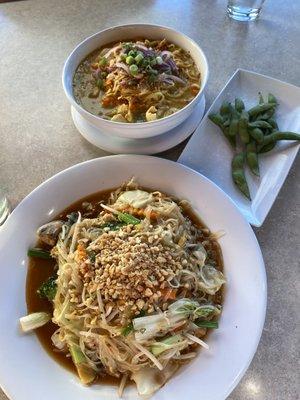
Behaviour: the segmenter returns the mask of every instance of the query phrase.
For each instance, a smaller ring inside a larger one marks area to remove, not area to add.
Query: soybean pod
[[[246,144],[249,143],[250,138],[248,130],[248,126],[249,116],[247,112],[243,111],[239,120],[239,127],[238,125],[239,136],[242,142],[242,143]]]
[[[262,143],[260,143],[264,146],[269,144],[273,142],[276,142],[280,140],[294,140],[299,141],[300,139],[300,134],[292,132],[282,132],[276,131],[278,132],[273,132],[273,133],[264,137]]]
[[[271,129],[273,128],[271,124],[266,121],[262,120],[259,120],[249,123],[249,127],[254,128],[267,129]]]
[[[229,136],[233,137],[237,137],[236,136],[238,132],[239,119],[238,114],[236,110],[233,110],[233,111],[230,122],[229,129]]]
[[[248,145],[247,143],[246,152],[246,157],[247,163],[250,169],[253,174],[259,177],[260,176],[259,171],[259,167],[257,150],[257,146],[255,142],[253,141],[251,141]]]
[[[269,93],[268,96],[268,103],[273,104],[276,106],[277,104],[277,100],[273,94]]]
[[[245,108],[245,106],[243,100],[239,98],[236,98],[235,101],[235,110],[239,113],[241,113]]]
[[[263,103],[265,104],[260,104],[252,108],[248,111],[250,117],[254,117],[261,113],[263,113],[272,109],[274,109],[274,104],[272,103],[273,104]]]
[[[266,153],[270,151],[275,147],[277,142],[275,141],[273,141],[268,144],[264,145],[260,145],[258,148],[258,152],[259,154]]]
[[[263,143],[264,137],[264,135],[261,129],[257,128],[253,128],[255,129],[250,129],[249,132],[251,136],[256,142],[260,144]]]
[[[232,161],[232,175],[233,181],[238,189],[239,189],[247,199],[251,200],[251,198],[249,188],[246,179],[244,171],[244,164],[245,156],[243,152],[242,152],[235,155]]]

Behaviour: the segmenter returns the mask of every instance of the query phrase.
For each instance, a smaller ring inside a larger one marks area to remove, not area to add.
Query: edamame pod
[[[276,131],[278,132],[273,132],[273,133],[264,137],[262,142],[260,143],[264,146],[269,144],[273,142],[276,142],[280,140],[295,140],[299,141],[300,139],[300,134],[292,132],[282,132]]]
[[[224,101],[221,106],[220,111],[221,116],[226,116],[231,113],[231,109],[232,107],[230,103],[225,101]]]
[[[269,93],[268,96],[268,103],[271,103],[275,105],[276,107],[277,103],[277,100],[273,94]]]
[[[261,129],[257,128],[254,128],[249,130],[250,135],[256,142],[260,144],[263,143],[264,137],[264,135]]]
[[[256,121],[249,123],[249,127],[254,128],[267,129],[271,129],[273,128],[271,124],[270,125],[267,121],[261,120],[257,120],[259,121]]]
[[[255,142],[253,141],[251,141],[251,142],[247,144],[246,151],[246,157],[247,163],[252,173],[257,176],[260,176],[259,171],[259,167],[257,151],[257,147]]]
[[[258,149],[258,153],[260,154],[269,152],[270,151],[275,147],[277,142],[275,141],[273,141],[266,145],[260,145]]]
[[[233,111],[229,127],[229,136],[233,137],[237,135],[238,131],[239,120],[237,112],[234,109],[234,113]]]
[[[242,192],[244,196],[250,200],[251,200],[251,198],[249,188],[246,179],[244,171],[244,162],[245,156],[243,152],[235,155],[232,161],[232,175],[233,181],[238,189]]]
[[[239,127],[238,127],[240,139],[241,139],[242,143],[246,144],[249,143],[250,138],[248,130],[248,126],[249,116],[247,112],[243,111],[239,120]]]
[[[273,104],[263,103],[265,104],[260,104],[252,108],[248,111],[250,117],[254,117],[261,113],[263,113],[270,110],[274,108],[274,104]]]
[[[259,97],[259,104],[264,104],[264,100],[261,92],[258,93]]]
[[[270,118],[268,121],[268,122],[272,127],[274,129],[278,130],[278,125],[276,121],[274,120],[276,119]]]
[[[235,101],[235,110],[240,113],[245,109],[245,107],[244,103],[240,98],[236,98]]]

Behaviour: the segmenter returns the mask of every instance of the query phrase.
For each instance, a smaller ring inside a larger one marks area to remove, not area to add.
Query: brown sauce
[[[26,283],[26,300],[28,313],[43,311],[48,312],[52,314],[53,309],[52,305],[48,300],[40,298],[37,291],[41,284],[54,274],[56,264],[55,260],[48,260],[35,258],[31,257],[29,261]],[[68,370],[76,373],[75,367],[70,357],[56,349],[52,343],[51,336],[57,330],[57,326],[51,322],[35,330],[35,332],[41,344],[50,356],[54,358],[57,362]],[[91,203],[95,206],[93,212],[87,217],[91,218],[99,214],[102,209],[97,203],[102,200],[108,200],[110,193],[115,189],[111,189],[92,194],[75,202],[67,208],[54,219],[64,219],[70,213],[75,211],[86,212],[82,205],[85,202]],[[223,270],[223,262],[221,248],[215,240],[212,244],[212,249],[216,266],[219,270]],[[200,228],[206,228],[206,226],[194,212],[189,209],[184,209],[184,213],[190,218],[194,225]],[[107,383],[115,385],[119,385],[119,379],[108,375],[99,377],[99,383]],[[214,302],[222,304],[224,289],[221,289],[213,298]],[[38,243],[38,247],[48,248],[41,243]]]

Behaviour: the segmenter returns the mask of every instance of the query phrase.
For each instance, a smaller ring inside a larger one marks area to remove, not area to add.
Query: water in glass
[[[248,21],[255,20],[259,15],[263,4],[265,0],[228,0],[227,11],[229,16],[234,19],[240,21]]]

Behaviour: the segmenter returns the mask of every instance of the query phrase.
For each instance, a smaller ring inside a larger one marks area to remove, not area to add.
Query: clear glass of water
[[[10,205],[8,200],[6,196],[5,195],[4,191],[0,188],[0,225],[2,225],[8,216],[10,212]]]
[[[262,6],[265,0],[228,0],[227,10],[229,17],[239,21],[251,21],[257,19],[261,11]]]

